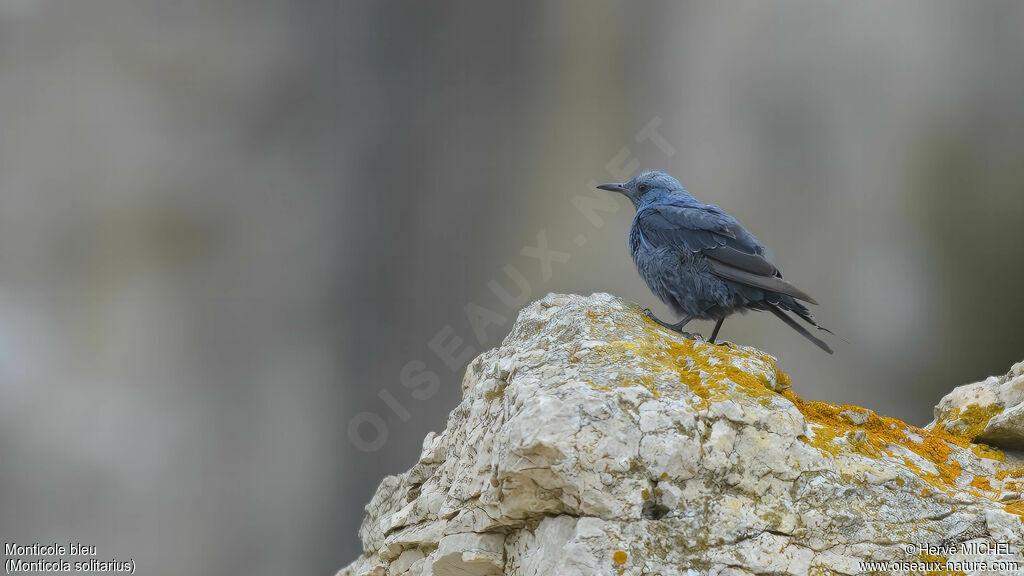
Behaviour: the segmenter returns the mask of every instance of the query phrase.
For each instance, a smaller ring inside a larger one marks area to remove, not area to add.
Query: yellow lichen
[[[972,444],[971,447],[972,452],[981,458],[993,459],[1001,462],[1006,460],[1006,454],[997,448],[989,446],[985,444]]]
[[[993,489],[989,481],[986,477],[980,476],[976,476],[971,480],[970,486],[979,490],[992,491]]]
[[[996,403],[985,405],[973,403],[962,408],[958,407],[938,414],[934,428],[938,432],[943,432],[951,435],[973,440],[982,433],[991,418],[1001,413],[1004,407],[1001,403]]]
[[[772,377],[776,379],[774,385],[781,388],[789,385],[789,379],[775,368],[774,358],[758,350],[719,346],[697,341],[679,338],[645,317],[629,326],[631,332],[641,336],[630,341],[613,339],[621,334],[606,316],[591,311],[587,318],[591,320],[592,336],[600,337],[607,328],[609,340],[596,348],[597,354],[586,357],[592,367],[606,369],[627,363],[632,367],[629,377],[604,385],[617,387],[640,386],[649,391],[653,397],[670,396],[682,396],[697,403],[697,408],[703,409],[713,402],[753,398],[766,406],[775,399]],[[596,389],[604,387],[593,383]]]
[[[920,574],[920,576],[967,576],[964,572],[957,570],[951,570],[947,568],[948,558],[938,555],[922,553],[917,556],[917,561],[928,566],[937,566],[942,568],[935,570],[930,570],[926,572],[912,572],[912,574]]]
[[[1013,469],[1003,470],[996,472],[996,477],[1001,480],[1008,478],[1020,478],[1024,477],[1024,468],[1015,468]]]
[[[834,455],[850,449],[865,456],[878,457],[885,455],[896,457],[891,447],[900,446],[930,462],[937,472],[927,472],[909,460],[904,458],[904,463],[924,479],[945,487],[953,487],[961,469],[960,463],[951,457],[955,446],[968,446],[968,440],[945,434],[937,434],[920,429],[893,418],[879,416],[872,411],[848,405],[836,405],[819,402],[805,402],[790,389],[779,392],[794,404],[814,427],[814,436],[807,441],[821,450]],[[857,411],[864,415],[864,421],[858,425],[840,414],[849,410]],[[848,446],[837,445],[834,440],[839,437],[846,437]]]
[[[1015,514],[1024,519],[1024,500],[1018,500],[1004,507],[1005,511],[1010,513]]]
[[[679,338],[644,316],[604,315],[594,311],[588,314],[592,338],[601,342],[581,365],[582,376],[593,375],[592,386],[603,389],[631,386],[641,386],[655,397],[667,396],[686,399],[702,410],[720,401],[755,402],[767,407],[782,408],[789,402],[802,413],[809,425],[810,432],[803,440],[824,453],[834,456],[852,453],[871,458],[889,457],[900,461],[934,489],[946,491],[956,490],[965,450],[970,450],[978,457],[1001,461],[1007,458],[1000,450],[971,442],[984,428],[990,418],[1002,410],[998,405],[982,406],[975,404],[945,413],[933,430],[925,430],[859,407],[803,400],[792,390],[789,377],[778,369],[773,357],[754,349],[711,345],[703,342]],[[639,336],[630,341],[620,340],[624,332]],[[993,490],[973,484],[983,482],[975,476],[971,486],[980,490]],[[629,371],[615,372],[621,366],[629,366]],[[922,494],[931,494],[932,490],[925,489]]]
[[[617,564],[622,565],[627,561],[628,555],[625,551],[619,551],[614,552],[613,559]]]

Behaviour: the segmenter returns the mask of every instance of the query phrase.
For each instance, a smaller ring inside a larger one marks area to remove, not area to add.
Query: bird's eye
[[[638,187],[638,191],[642,193],[646,192],[648,190],[648,186],[645,184],[640,184]]]

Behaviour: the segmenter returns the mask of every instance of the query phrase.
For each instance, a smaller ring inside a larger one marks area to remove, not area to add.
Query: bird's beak
[[[598,190],[599,189],[626,194],[627,190],[622,184],[618,183],[609,183],[597,186]]]

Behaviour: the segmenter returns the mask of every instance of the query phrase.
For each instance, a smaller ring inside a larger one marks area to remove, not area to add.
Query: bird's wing
[[[775,269],[763,256],[764,250],[753,236],[732,217],[714,205],[682,205],[669,204],[644,207],[637,215],[637,222],[644,238],[653,245],[666,246],[680,252],[699,252],[727,247],[735,265],[744,260],[750,266],[756,261],[761,262],[755,269],[770,274],[765,266]]]
[[[738,283],[789,296],[813,304],[818,304],[817,301],[801,290],[783,279],[781,274],[769,275],[761,274],[728,264],[716,258],[721,248],[702,252],[708,257],[709,269],[712,274]]]
[[[645,208],[637,215],[645,240],[656,245],[666,245],[677,251],[700,252],[708,258],[710,271],[717,276],[742,284],[791,296],[797,299],[817,304],[814,299],[783,279],[780,271],[764,257],[764,250],[757,240],[734,219],[716,206],[710,205],[690,206],[660,205]]]
[[[758,254],[761,250],[755,239],[733,218],[714,206],[706,205],[655,205],[643,208],[636,217],[644,238],[654,245],[668,246],[678,251],[696,252],[728,245],[747,253]]]

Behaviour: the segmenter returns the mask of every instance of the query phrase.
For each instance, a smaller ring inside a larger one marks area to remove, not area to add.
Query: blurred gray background
[[[804,398],[857,404],[922,425],[939,397],[953,386],[1004,372],[1024,355],[1024,36],[1024,2],[433,2],[17,2],[0,5],[0,540],[19,543],[76,541],[97,546],[100,558],[134,557],[142,574],[330,574],[356,557],[362,508],[383,476],[412,466],[427,431],[440,431],[460,396],[460,374],[436,350],[449,348],[457,361],[499,343],[516,314],[488,285],[494,280],[515,294],[506,266],[523,275],[532,301],[548,292],[610,292],[665,312],[634,272],[625,243],[632,207],[590,187],[638,167],[670,170],[693,194],[734,214],[770,248],[788,277],[823,303],[814,313],[841,336],[830,358],[770,317],[750,314],[726,323],[723,337],[775,353]],[[540,238],[561,255],[547,273],[530,251]],[[478,336],[465,316],[470,303],[495,323]],[[576,208],[579,196],[605,203],[597,224]],[[652,121],[660,138],[636,138]]]

